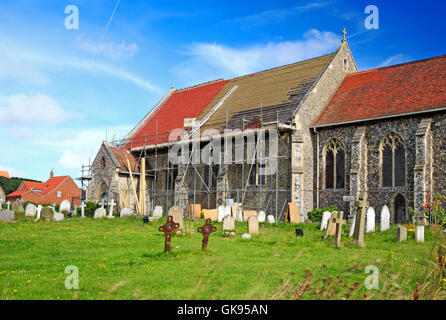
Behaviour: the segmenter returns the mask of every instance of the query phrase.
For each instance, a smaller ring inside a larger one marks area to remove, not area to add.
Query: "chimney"
[[[50,173],[50,179],[54,178],[54,173],[53,168]]]

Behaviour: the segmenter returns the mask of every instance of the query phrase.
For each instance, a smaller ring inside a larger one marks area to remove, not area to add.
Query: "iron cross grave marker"
[[[172,216],[168,216],[167,218],[167,222],[163,225],[159,227],[159,232],[164,232],[165,236],[165,245],[164,252],[170,252],[171,250],[170,246],[172,233],[180,227],[179,223],[175,223]]]
[[[207,246],[209,237],[211,233],[216,232],[217,228],[216,227],[212,225],[211,221],[212,221],[209,217],[207,220],[206,218],[206,223],[202,226],[198,228],[198,232],[203,234],[202,246],[202,250],[207,250]]]

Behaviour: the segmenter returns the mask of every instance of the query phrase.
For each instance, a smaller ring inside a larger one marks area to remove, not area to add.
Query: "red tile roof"
[[[3,177],[10,178],[10,176],[8,172],[9,171],[0,171],[0,177]]]
[[[126,145],[126,148],[132,148],[145,145],[149,145],[168,142],[168,136],[170,131],[178,128],[182,129],[184,124],[184,118],[195,118],[200,114],[220,91],[227,82],[226,80],[218,80],[212,82],[203,84],[188,88],[174,91],[169,97],[161,106],[133,136],[132,142]],[[158,138],[156,141],[156,134],[158,131]]]
[[[437,109],[446,108],[446,55],[438,57],[356,73],[348,75],[317,120],[313,123],[313,127],[327,126],[364,120],[395,116],[428,111]]]
[[[20,196],[25,193],[32,190],[35,191],[41,191],[38,195],[43,196],[47,194],[59,186],[65,179],[69,177],[70,176],[61,176],[59,177],[54,177],[43,183],[30,181],[23,181],[22,184],[26,186],[26,190],[18,190],[11,193],[6,196],[9,197],[13,197]]]
[[[7,197],[16,197],[20,196],[25,193],[30,191],[28,190],[24,190],[20,191],[15,191],[7,195]]]
[[[49,179],[49,180],[44,183],[42,183],[43,187],[44,187],[40,195],[43,196],[47,194],[59,186],[63,181],[69,177],[70,176],[60,176],[58,177],[54,177]]]
[[[45,184],[44,183],[28,181],[23,181],[23,183],[27,188],[29,190],[33,190],[31,189],[38,190],[43,190],[45,188]]]

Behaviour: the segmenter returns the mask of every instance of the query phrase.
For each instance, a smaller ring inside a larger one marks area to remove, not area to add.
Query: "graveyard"
[[[416,241],[414,232],[409,225],[406,240],[397,243],[397,225],[390,225],[389,229],[381,231],[377,220],[375,231],[362,234],[365,247],[351,245],[350,224],[337,224],[343,246],[337,246],[337,238],[328,232],[331,223],[322,231],[320,222],[303,224],[259,222],[256,230],[249,230],[250,237],[243,237],[251,227],[251,222],[235,221],[230,233],[221,231],[226,222],[208,221],[213,228],[209,234],[206,249],[203,240],[205,219],[184,219],[180,232],[171,232],[170,251],[165,251],[165,238],[161,228],[167,221],[166,217],[144,223],[141,217],[105,219],[82,218],[78,215],[59,221],[53,219],[36,221],[34,216],[26,217],[24,212],[14,212],[14,221],[0,224],[0,250],[2,257],[0,264],[0,299],[82,300],[87,299],[218,299],[268,299],[415,299],[445,299],[445,281],[439,276],[438,264],[443,258],[438,253],[438,245],[444,241],[443,236],[426,227],[423,242]],[[68,290],[65,286],[67,266],[76,266],[79,271],[79,290]],[[368,289],[366,285],[371,272],[365,273],[367,266],[375,266],[379,272],[378,288]],[[298,237],[295,230],[300,229]]]

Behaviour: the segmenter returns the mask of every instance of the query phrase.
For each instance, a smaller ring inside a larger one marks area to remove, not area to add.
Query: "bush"
[[[323,212],[327,211],[331,212],[335,211],[339,211],[338,207],[336,206],[327,206],[329,207],[321,208],[317,208],[312,211],[308,212],[308,218],[313,222],[321,222]]]
[[[92,202],[86,202],[85,205],[85,216],[88,217],[93,217],[96,210],[100,208],[101,206],[101,204],[97,204]]]

